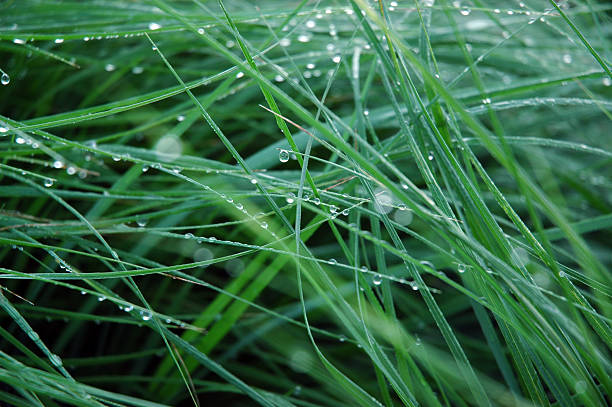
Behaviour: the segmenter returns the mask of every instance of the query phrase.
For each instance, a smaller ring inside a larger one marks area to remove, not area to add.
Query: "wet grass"
[[[383,406],[597,406],[609,404],[611,395],[612,171],[610,39],[612,7],[605,2],[355,1],[225,1],[78,2],[29,0],[0,3],[0,287],[0,405],[155,406],[162,405]]]

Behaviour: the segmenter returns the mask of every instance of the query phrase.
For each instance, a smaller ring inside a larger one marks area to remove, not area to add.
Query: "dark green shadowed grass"
[[[265,405],[271,406],[606,406],[612,398],[612,248],[612,78],[609,71],[612,6],[602,0],[497,2],[432,0],[262,1],[27,1],[0,3],[0,342],[0,405],[55,406]]]

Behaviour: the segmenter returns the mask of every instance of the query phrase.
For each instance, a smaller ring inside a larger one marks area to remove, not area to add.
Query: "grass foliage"
[[[357,406],[604,406],[612,396],[612,246],[612,77],[610,59],[612,5],[607,1],[353,0],[267,1],[223,0],[74,1],[12,0],[0,2],[0,285],[0,404],[20,406],[151,406],[170,405]]]

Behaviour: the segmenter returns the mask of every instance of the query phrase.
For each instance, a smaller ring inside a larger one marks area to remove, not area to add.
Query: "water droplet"
[[[197,32],[199,33],[197,34],[203,35],[205,32],[204,28],[198,28]]]
[[[49,357],[52,364],[57,367],[62,367],[63,363],[61,358],[57,355],[55,354],[51,354]]]
[[[336,214],[338,210],[338,207],[335,205],[331,205],[330,208],[330,213],[332,214]]]
[[[281,149],[279,153],[279,161],[283,163],[285,163],[289,161],[290,155],[288,151],[284,149]]]
[[[467,265],[459,263],[457,267],[457,271],[460,273],[464,273],[466,270],[466,266]]]
[[[470,8],[464,7],[460,10],[460,14],[464,16],[468,16],[471,12]]]
[[[143,67],[139,66],[134,66],[132,69],[132,73],[136,75],[143,73],[144,69]]]
[[[564,54],[562,58],[564,63],[567,64],[568,64],[572,63],[572,56],[569,54]]]
[[[364,110],[363,113],[364,116],[369,116],[369,110]]]
[[[193,239],[194,237],[195,236],[191,233],[186,233],[184,236],[185,239]]]
[[[62,38],[56,38],[54,41],[54,43],[59,44],[63,43],[64,41],[64,39]]]
[[[80,293],[81,295],[85,295],[88,293],[85,291],[81,290]]]
[[[489,98],[484,98],[486,99],[482,99],[482,103],[485,104],[489,104],[491,103],[491,99]]]
[[[0,78],[0,83],[3,85],[8,85],[10,82],[10,76],[8,74],[4,73],[3,73]]]
[[[314,28],[316,26],[316,22],[313,20],[308,20],[305,25],[306,25],[307,28]]]
[[[255,178],[253,178],[250,180],[251,184],[257,184],[258,182],[259,181]]]
[[[105,65],[105,71],[110,72],[114,71],[116,69],[115,65],[109,63]]]
[[[0,127],[0,134],[4,135],[6,135],[4,134],[8,132],[8,128],[1,126]]]
[[[21,137],[17,137],[15,140],[16,143],[20,145],[24,144],[26,141],[25,139]]]
[[[603,79],[603,85],[608,87],[612,85],[612,79],[610,77],[606,77],[604,78]]]
[[[178,115],[176,119],[179,122],[181,122],[185,120],[185,116],[183,115]]]
[[[348,338],[344,335],[342,335],[339,337],[339,341],[341,342],[345,342],[347,339]]]
[[[310,41],[311,40],[311,36],[308,34],[300,34],[297,38],[298,41],[302,43],[306,43]]]
[[[264,221],[260,223],[260,225],[263,229],[267,229],[268,227],[268,223]]]
[[[376,286],[378,286],[382,284],[382,275],[380,274],[375,274],[372,279],[372,283]]]
[[[151,320],[152,316],[150,312],[148,311],[143,311],[141,315],[143,321],[147,321]]]
[[[100,296],[97,298],[98,302],[102,302],[106,300],[106,297],[104,296]]]
[[[279,40],[279,45],[283,47],[287,47],[291,44],[291,40],[288,38],[283,38]]]
[[[131,305],[127,305],[126,307],[125,305],[124,311],[126,312],[130,312],[132,311],[134,307]]]
[[[417,291],[419,288],[418,283],[416,281],[412,281],[409,283],[413,291]]]
[[[429,161],[430,161],[434,160],[434,154],[431,150],[428,154],[428,157],[427,157]]]
[[[160,24],[153,22],[151,22],[148,26],[149,30],[157,30],[161,28],[162,26]]]
[[[244,77],[245,73],[244,75],[244,72],[239,72],[236,74],[236,78],[239,79],[243,77]]]
[[[344,216],[348,216],[349,214],[349,209],[347,208],[345,209],[340,213]]]
[[[47,178],[44,181],[44,186],[47,187],[51,187],[53,185],[54,181],[53,179]]]
[[[72,166],[68,166],[66,170],[67,174],[70,175],[74,175],[76,172],[76,167]]]
[[[422,265],[430,268],[434,270],[435,270],[435,266],[431,262],[427,261],[421,261],[420,264],[422,264]]]
[[[27,41],[22,39],[16,38],[14,40],[13,38],[13,43],[18,44],[25,44],[26,42]]]
[[[332,265],[336,265],[337,264],[337,260],[333,258],[331,258],[328,262],[328,264]]]
[[[585,381],[581,380],[578,380],[575,385],[575,389],[576,393],[581,394],[585,392],[587,388],[587,384]]]
[[[333,62],[337,64],[340,63],[341,59],[341,56],[339,55],[335,55],[332,59]]]
[[[312,202],[317,206],[319,206],[321,202],[319,198],[315,197],[316,198],[313,198]]]
[[[286,199],[286,201],[288,204],[292,204],[295,200],[295,195],[293,193],[289,193]]]

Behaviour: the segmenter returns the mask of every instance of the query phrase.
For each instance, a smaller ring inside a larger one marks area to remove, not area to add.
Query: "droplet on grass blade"
[[[290,155],[288,151],[284,149],[281,149],[279,153],[279,161],[283,163],[285,163],[289,161]]]

